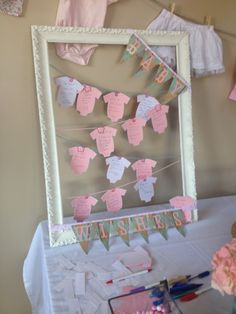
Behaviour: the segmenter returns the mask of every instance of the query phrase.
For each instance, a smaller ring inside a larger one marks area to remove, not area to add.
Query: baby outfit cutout
[[[119,0],[59,0],[57,15],[55,24],[58,26],[85,27],[95,27],[93,28],[103,27],[107,9],[107,6]],[[93,44],[83,44],[69,43],[65,44],[61,43],[56,45],[57,53],[60,57],[81,65],[87,65],[97,45]]]
[[[234,87],[231,92],[229,96],[229,99],[235,101],[236,101],[236,85],[235,83]]]
[[[125,168],[127,168],[129,167],[131,163],[125,158],[123,157],[113,156],[106,159],[106,165],[108,165],[107,175],[106,176],[108,180],[109,178],[110,183],[114,183],[121,179],[123,175]]]
[[[151,200],[154,195],[154,188],[153,186],[155,182],[156,184],[157,178],[155,177],[148,177],[148,178],[140,180],[134,185],[135,190],[139,192],[140,199],[146,202],[152,201]]]
[[[223,63],[223,51],[221,39],[214,30],[213,26],[203,25],[192,23],[184,20],[165,9],[163,9],[159,16],[156,18],[148,25],[147,29],[158,31],[184,31],[189,33],[191,65],[192,75],[197,77],[210,75],[214,74],[223,73],[225,70]],[[158,47],[152,46],[153,51],[156,53],[171,66],[174,67],[176,63],[175,56],[175,47]]]
[[[136,112],[136,117],[142,118],[146,120],[148,120],[149,119],[147,115],[148,111],[149,111],[154,107],[159,104],[159,103],[155,97],[154,99],[154,97],[142,94],[137,96],[137,102],[139,103]]]
[[[115,188],[105,192],[101,198],[103,202],[106,202],[107,211],[112,212],[116,212],[120,210],[123,206],[122,195],[123,197],[126,193],[126,190],[119,188]]]
[[[97,148],[99,153],[106,157],[110,156],[110,155],[114,150],[114,144],[113,137],[116,135],[117,131],[116,129],[106,126],[105,127],[97,128],[93,131],[90,134],[91,138],[96,141]]]
[[[122,93],[118,92],[112,92],[102,97],[107,105],[107,115],[111,120],[112,122],[116,122],[123,117],[124,111],[124,105],[128,103],[130,99],[131,98]]]
[[[134,171],[136,171],[136,176],[137,180],[145,179],[152,176],[152,168],[154,168],[156,166],[157,162],[153,160],[149,159],[141,159],[132,164],[132,166],[131,166]]]
[[[142,127],[144,127],[146,123],[145,119],[139,118],[128,119],[123,125],[122,123],[122,128],[126,131],[127,131],[129,143],[134,145],[135,146],[139,145],[140,143],[143,139],[143,131]]]
[[[67,76],[63,76],[55,79],[55,82],[58,87],[57,92],[57,102],[63,107],[70,107],[74,105],[77,94],[78,93],[83,89],[83,85],[78,81],[75,79],[71,78]]]
[[[69,155],[72,156],[71,163],[71,167],[74,173],[78,175],[80,175],[88,170],[90,159],[94,159],[96,155],[96,154],[94,151],[87,147],[83,147],[79,146],[77,147],[73,147],[69,149]]]
[[[165,105],[159,105],[161,104],[157,105],[151,110],[147,113],[148,118],[151,118],[152,124],[154,131],[160,133],[158,134],[164,133],[164,132],[167,127],[167,118],[166,116],[169,110],[169,106]]]
[[[95,104],[96,99],[99,99],[102,93],[100,90],[94,87],[86,85],[84,85],[84,88],[80,91],[78,95],[76,104],[76,108],[82,116],[86,116],[90,113],[93,112]]]
[[[78,222],[80,222],[84,220],[90,216],[91,212],[91,207],[95,205],[96,205],[97,201],[98,200],[91,196],[81,196],[76,198],[71,201],[71,205],[74,209],[74,219]]]

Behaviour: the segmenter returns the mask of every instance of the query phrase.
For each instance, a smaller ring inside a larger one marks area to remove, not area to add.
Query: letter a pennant
[[[110,229],[110,221],[106,221],[102,222],[97,222],[98,228],[99,237],[101,241],[107,250],[108,252],[109,250],[109,245]]]
[[[90,234],[91,224],[79,224],[77,225],[73,225],[72,228],[78,241],[79,242],[81,247],[86,254],[88,254],[89,248]]]
[[[113,221],[113,225],[115,230],[116,230],[118,234],[126,244],[127,245],[129,246],[129,219],[127,218],[123,218],[118,220],[118,219]]]
[[[145,71],[147,72],[153,70],[153,68],[161,63],[161,62],[150,50],[146,50],[143,55],[143,57],[141,61],[139,66],[139,70],[135,73],[135,76],[137,76],[145,72]]]
[[[149,240],[148,229],[149,226],[148,221],[146,215],[145,216],[141,216],[133,217],[131,218],[136,232],[140,233],[140,234],[148,244]]]
[[[162,213],[158,213],[160,214],[155,214],[152,216],[154,223],[155,227],[164,238],[166,240],[168,239],[167,228],[165,215]]]
[[[182,210],[176,210],[178,211],[173,211],[172,213],[174,221],[175,226],[176,228],[180,233],[182,235],[185,237],[185,233],[184,226],[186,222],[185,220],[185,216]]]

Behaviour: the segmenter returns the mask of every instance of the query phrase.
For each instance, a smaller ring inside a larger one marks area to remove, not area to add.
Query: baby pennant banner
[[[184,83],[180,81],[177,77],[173,77],[173,79],[170,85],[168,92],[172,97],[175,97],[179,95],[185,88],[185,87]]]
[[[141,56],[143,51],[144,51],[145,47],[145,45],[133,34],[130,38],[126,48],[122,55],[121,62],[123,62],[127,60],[131,57],[136,54],[139,56]]]
[[[171,70],[162,63],[161,63],[153,80],[154,82],[153,84],[157,83],[158,84],[163,84],[172,78],[173,78],[173,74],[172,74]]]
[[[150,50],[146,50],[143,55],[143,57],[141,61],[139,66],[139,70],[133,75],[136,76],[137,76],[146,72],[153,70],[154,68],[155,67],[161,63],[161,61],[157,58],[156,57]]]
[[[120,219],[114,220],[113,223],[114,229],[116,230],[118,234],[126,244],[127,245],[129,246],[129,219],[127,218],[122,218]]]
[[[137,232],[142,236],[147,243],[149,242],[148,233],[148,226],[149,228],[148,221],[146,215],[142,216],[132,217],[131,219],[136,231]]]
[[[185,220],[185,216],[182,210],[176,210],[178,211],[173,211],[172,213],[176,229],[180,232],[180,234],[184,236],[185,238],[185,233],[184,226],[186,222]]]
[[[109,251],[109,245],[110,229],[110,221],[106,221],[102,222],[97,222],[98,228],[99,237],[105,248]]]
[[[79,224],[77,225],[73,225],[72,228],[78,241],[79,242],[81,247],[86,254],[88,254],[89,249],[90,233],[91,224]]]
[[[168,240],[167,227],[169,226],[167,226],[165,217],[163,213],[158,213],[160,214],[153,214],[152,216],[154,223],[154,224],[156,228],[159,232],[164,238],[166,240]]]

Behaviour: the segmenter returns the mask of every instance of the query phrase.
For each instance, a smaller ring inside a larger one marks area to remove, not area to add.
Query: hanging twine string
[[[107,190],[104,190],[92,193],[88,193],[83,195],[72,196],[65,198],[68,199],[73,199],[82,196],[87,195],[92,196],[104,193],[112,189],[106,189]],[[159,169],[153,172],[153,176],[155,174],[157,174],[177,164],[181,161],[178,160],[176,161],[171,163],[166,166]],[[113,189],[120,188],[122,188],[135,183],[139,181],[140,180],[134,180],[122,185],[111,188]]]

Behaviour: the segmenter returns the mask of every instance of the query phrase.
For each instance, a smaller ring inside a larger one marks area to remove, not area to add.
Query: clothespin
[[[205,16],[205,23],[209,26],[211,26],[212,22],[212,17],[210,16]]]
[[[172,15],[173,14],[174,14],[175,9],[176,5],[176,4],[174,1],[171,5],[170,11]]]

